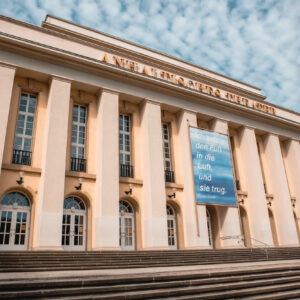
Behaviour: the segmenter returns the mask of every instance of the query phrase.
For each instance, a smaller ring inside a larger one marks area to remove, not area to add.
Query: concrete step
[[[32,299],[36,298],[43,299],[45,298],[66,299],[143,299],[187,295],[201,297],[196,299],[227,299],[219,297],[226,295],[230,297],[248,295],[244,290],[251,290],[249,295],[260,293],[265,293],[300,288],[300,265],[298,268],[282,267],[275,267],[265,271],[261,268],[252,270],[224,271],[196,274],[190,274],[179,272],[175,274],[160,274],[156,275],[150,274],[146,276],[134,276],[126,277],[122,276],[111,278],[68,278],[45,280],[15,280],[1,281],[0,286],[0,299]]]
[[[243,297],[248,300],[250,296],[260,296],[258,297],[266,296],[271,293],[280,293],[297,289],[300,289],[300,282],[292,282],[294,283],[276,284],[269,286],[263,286],[246,288],[243,284],[227,285],[199,286],[188,287],[166,288],[155,290],[131,291],[101,294],[95,293],[90,293],[82,295],[75,295],[59,296],[55,295],[51,297],[44,295],[37,296],[40,299],[98,299],[112,300],[127,299],[169,299],[173,297],[173,299],[180,299],[179,296],[184,296],[184,299],[240,299]],[[21,299],[33,299],[31,296],[30,298],[24,297]]]

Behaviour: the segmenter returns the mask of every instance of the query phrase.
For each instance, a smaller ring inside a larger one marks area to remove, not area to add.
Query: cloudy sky
[[[261,88],[268,101],[282,106],[300,112],[300,94],[297,90],[300,86],[300,0],[139,0],[7,0],[0,0],[0,14],[41,26],[46,14],[51,14],[125,39],[161,51]]]

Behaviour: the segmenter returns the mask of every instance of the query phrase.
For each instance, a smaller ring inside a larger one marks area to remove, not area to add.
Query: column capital
[[[106,92],[112,94],[118,95],[118,97],[120,93],[117,91],[107,88],[100,88],[99,93],[99,97],[102,93]]]
[[[17,66],[18,65],[11,64],[1,61],[0,62],[0,66],[3,67],[4,67],[16,70]]]
[[[56,80],[63,81],[68,83],[72,83],[73,79],[66,77],[61,76],[53,74],[52,74],[49,79],[50,84],[54,79]]]
[[[153,104],[156,105],[161,106],[161,103],[149,98],[145,98],[142,100],[145,100],[141,103],[141,107],[142,106],[147,103]]]
[[[226,120],[217,118],[215,118],[209,122],[210,128],[212,131],[223,134],[228,134],[228,122]]]

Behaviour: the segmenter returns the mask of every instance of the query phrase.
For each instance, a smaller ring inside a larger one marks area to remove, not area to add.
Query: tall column
[[[116,92],[108,90],[103,90],[99,98],[97,118],[96,160],[96,176],[95,199],[92,215],[92,236],[92,248],[95,250],[116,250],[120,249],[119,244],[119,96]]]
[[[191,148],[190,144],[189,125],[197,128],[197,117],[195,113],[187,111],[181,111],[178,117],[178,137],[177,139],[178,143],[176,149],[176,171],[180,180],[184,187],[182,194],[181,207],[183,219],[183,227],[185,248],[189,249],[198,248],[202,246],[209,247],[208,232],[207,226],[206,209],[206,205],[196,205],[193,173]]]
[[[224,247],[241,247],[240,241],[241,229],[238,207],[216,206],[218,216],[219,220],[218,225],[219,223],[221,233],[221,237],[232,237],[227,239],[221,240],[221,245]],[[228,134],[228,126],[227,122],[219,119],[214,119],[210,125],[211,130],[223,134]]]
[[[5,141],[7,126],[8,122],[9,112],[11,101],[13,85],[15,73],[15,67],[7,65],[1,64],[0,67],[0,89],[1,93],[0,110],[0,118],[1,122],[0,131],[0,176],[1,174],[1,170],[3,155]]]
[[[68,126],[70,98],[71,82],[66,79],[58,77],[52,77],[47,107],[45,134],[43,149],[42,171],[40,183],[39,196],[36,215],[35,230],[34,249],[39,249],[43,250],[50,249],[61,249],[61,237],[63,209],[65,177],[66,155],[67,146]]]
[[[293,245],[298,244],[298,240],[295,222],[294,219],[289,191],[283,160],[278,136],[271,134],[267,134],[263,140],[264,156],[266,168],[266,177],[267,185],[274,197],[272,204],[272,206],[274,213],[277,230],[279,245]]]
[[[299,182],[300,174],[300,146],[299,141],[293,140],[288,140],[283,143],[283,150],[285,154],[285,167],[287,175],[290,190],[291,196],[297,197],[296,198],[296,207],[297,215],[299,218],[300,214],[300,186]]]
[[[163,153],[162,135],[161,114],[160,105],[154,103],[146,100],[141,109],[141,141],[143,188],[142,205],[141,209],[142,221],[142,243],[144,249],[167,249],[168,247],[167,222],[166,207],[166,198],[164,174]]]
[[[266,201],[265,190],[264,190],[262,173],[255,134],[255,130],[253,128],[243,127],[238,131],[238,145],[236,148],[237,159],[239,166],[239,173],[241,186],[242,190],[247,192],[247,198],[245,202],[249,224],[252,245],[262,246],[263,244],[273,245],[273,241]]]

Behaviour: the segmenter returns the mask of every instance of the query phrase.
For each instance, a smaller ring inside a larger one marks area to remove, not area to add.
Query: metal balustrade
[[[134,176],[133,170],[133,166],[130,165],[120,164],[120,176],[122,177],[126,177],[133,178]]]
[[[86,172],[86,159],[78,158],[71,157],[71,168],[70,166],[71,171],[84,172]]]
[[[174,171],[166,170],[165,171],[165,182],[175,183],[173,182],[175,182],[174,177]]]
[[[31,165],[31,160],[32,152],[28,151],[14,149],[13,151],[13,155],[12,162],[14,164],[27,165]]]

